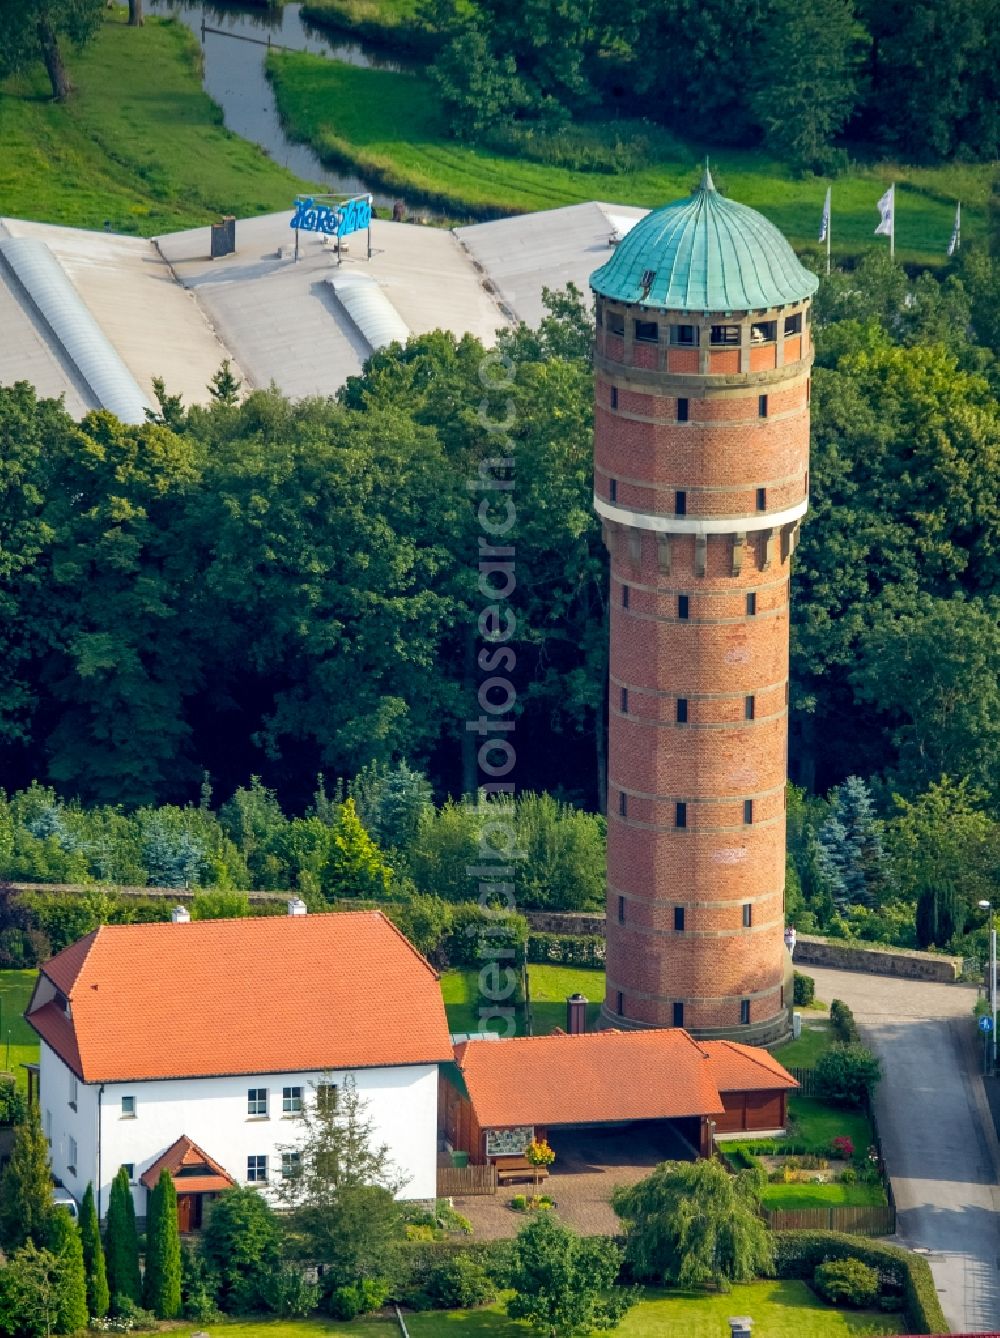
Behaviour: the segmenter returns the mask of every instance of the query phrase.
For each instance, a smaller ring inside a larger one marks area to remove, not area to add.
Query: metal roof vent
[[[325,281],[331,286],[344,309],[373,352],[394,342],[406,343],[411,332],[376,280],[368,275],[347,273],[330,276]]]
[[[99,405],[125,422],[139,424],[146,421],[147,401],[133,377],[81,298],[61,265],[46,244],[34,238],[0,239],[0,259],[14,276],[49,329],[54,340],[64,351]]]
[[[189,923],[191,919],[190,911],[184,906],[178,905],[173,908],[171,915],[171,921],[174,923]]]
[[[307,913],[307,907],[305,902],[300,898],[288,899],[287,906],[287,912],[289,916],[305,916]]]

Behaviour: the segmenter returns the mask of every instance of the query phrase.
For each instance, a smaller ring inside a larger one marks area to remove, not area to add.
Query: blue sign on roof
[[[328,203],[317,203],[313,197],[297,197],[294,206],[295,211],[289,226],[293,229],[321,233],[332,236],[343,237],[369,226],[372,218],[371,196],[360,196],[338,204]]]

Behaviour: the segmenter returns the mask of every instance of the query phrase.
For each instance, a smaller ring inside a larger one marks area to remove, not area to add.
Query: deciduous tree
[[[44,62],[55,99],[63,100],[70,94],[71,88],[60,47],[60,39],[65,39],[79,49],[96,35],[102,22],[103,0],[0,0],[0,75],[20,71],[39,61]]]
[[[514,1257],[510,1280],[514,1293],[506,1304],[510,1318],[527,1321],[533,1331],[548,1338],[569,1338],[617,1328],[635,1298],[632,1292],[616,1285],[623,1252],[611,1241],[602,1237],[581,1238],[548,1213],[540,1214],[521,1230],[514,1243]]]

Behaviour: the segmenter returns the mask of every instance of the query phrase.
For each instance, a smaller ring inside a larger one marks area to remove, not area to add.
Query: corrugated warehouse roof
[[[435,1063],[450,1060],[453,1054],[437,973],[380,911],[100,927],[53,958],[43,968],[25,1019],[85,1082],[103,1082],[232,1074],[299,1072]],[[67,1011],[54,991],[68,999]]]

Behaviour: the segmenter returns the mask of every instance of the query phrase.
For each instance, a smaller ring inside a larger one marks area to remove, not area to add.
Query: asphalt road
[[[897,1207],[898,1240],[909,1247],[926,1251],[946,1316],[953,1332],[981,1333],[1000,1329],[1000,1150],[981,1080],[981,1053],[970,1021],[975,989],[801,966],[816,982],[816,996],[826,1001],[840,997],[852,1008],[867,1044],[882,1058],[884,1073],[877,1100],[879,1128]]]

